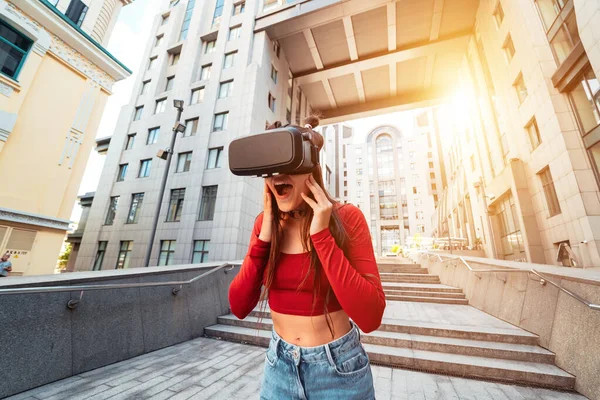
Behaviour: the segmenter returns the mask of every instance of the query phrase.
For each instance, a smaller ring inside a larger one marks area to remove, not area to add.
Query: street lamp
[[[150,259],[156,232],[159,217],[169,171],[177,134],[185,132],[186,126],[180,122],[181,117],[184,107],[184,101],[174,99],[173,104],[177,110],[177,114],[174,126],[172,129],[172,133],[170,147],[167,148],[158,152],[157,157],[166,161],[166,165],[164,170],[157,203],[156,210],[154,216],[153,225],[150,234],[149,242],[146,253],[144,263],[145,268],[149,266]]]

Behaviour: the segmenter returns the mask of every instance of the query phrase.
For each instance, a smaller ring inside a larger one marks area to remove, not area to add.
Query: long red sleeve
[[[375,330],[380,326],[386,304],[378,269],[375,259],[372,243],[367,223],[361,211],[354,206],[349,204],[340,207],[338,211],[349,236],[348,257],[346,257],[327,228],[311,236],[311,239],[333,291],[344,310],[363,332],[368,333]]]
[[[232,282],[229,289],[229,301],[231,310],[234,315],[240,319],[244,319],[256,306],[260,298],[261,289],[264,271],[269,257],[270,243],[264,242],[258,238],[262,224],[263,214],[261,213],[257,218],[255,222],[247,254],[243,262],[239,272]]]

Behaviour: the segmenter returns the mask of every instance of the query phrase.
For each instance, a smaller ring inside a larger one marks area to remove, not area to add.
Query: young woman
[[[342,205],[334,201],[323,187],[321,166],[317,166],[311,173],[298,175],[278,175],[265,179],[264,196],[264,211],[256,219],[248,251],[239,273],[230,285],[229,298],[232,313],[242,320],[254,309],[260,300],[268,299],[273,323],[272,337],[267,353],[260,399],[276,400],[285,399],[350,399],[365,400],[374,399],[373,381],[368,357],[361,344],[359,329],[367,333],[375,330],[380,326],[385,304],[385,297],[380,280],[367,223],[360,210],[351,204]],[[320,123],[316,117],[308,117],[304,130],[310,133],[312,143],[321,149],[323,145],[323,137],[312,129]]]

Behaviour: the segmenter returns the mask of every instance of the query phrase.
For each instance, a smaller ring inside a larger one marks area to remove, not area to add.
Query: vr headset
[[[311,172],[319,163],[318,148],[311,143],[309,130],[297,127],[289,126],[266,131],[258,134],[233,140],[229,147],[229,168],[234,175],[241,176],[249,176],[266,177],[278,174],[302,174]]]

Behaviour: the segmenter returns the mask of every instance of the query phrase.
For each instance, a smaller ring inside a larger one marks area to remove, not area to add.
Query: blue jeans
[[[273,329],[272,336],[266,356],[260,399],[265,400],[324,400],[343,399],[370,400],[375,399],[372,374],[368,357],[360,341],[360,334],[357,326],[351,322],[352,326],[351,330],[344,336],[327,344],[315,347],[301,347],[285,342]]]

